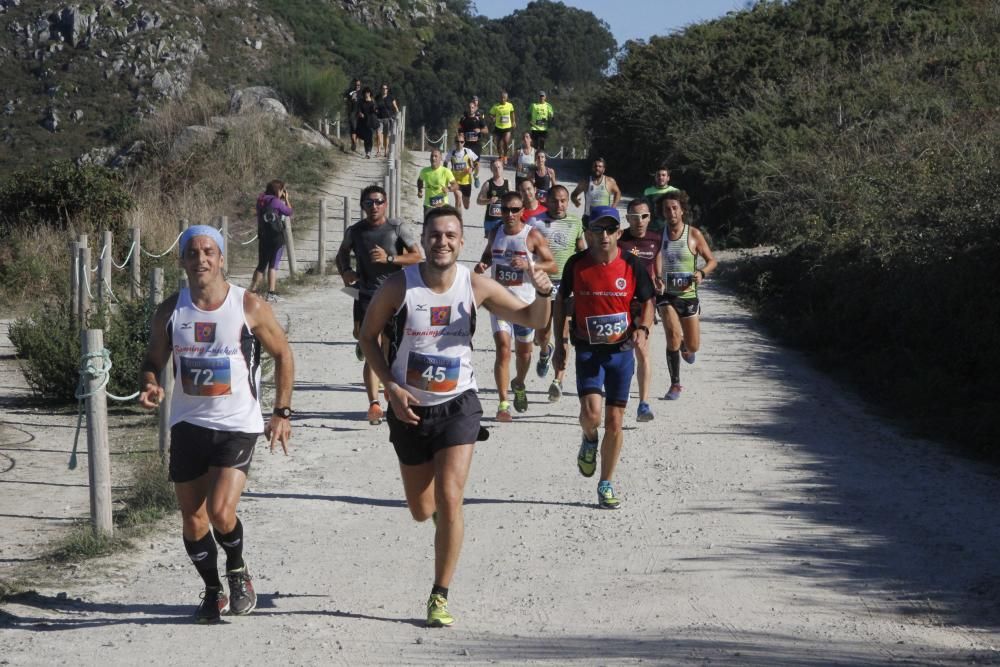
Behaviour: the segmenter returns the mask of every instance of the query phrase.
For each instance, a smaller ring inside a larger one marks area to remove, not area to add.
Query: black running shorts
[[[233,468],[248,473],[252,459],[256,442],[261,434],[215,430],[191,424],[187,422],[180,422],[171,427],[171,438],[169,462],[169,477],[172,482],[179,483],[195,480],[207,472],[210,467]]]
[[[656,308],[661,308],[668,305],[672,307],[678,314],[681,319],[698,316],[701,312],[699,299],[697,297],[691,298],[682,298],[674,295],[664,294],[657,297]]]
[[[421,418],[418,425],[405,424],[395,417],[391,405],[386,412],[390,431],[390,439],[401,463],[405,465],[420,465],[431,461],[439,450],[449,447],[474,443],[478,439],[483,411],[477,395],[473,390],[469,390],[442,404],[429,406],[413,406],[413,411]]]

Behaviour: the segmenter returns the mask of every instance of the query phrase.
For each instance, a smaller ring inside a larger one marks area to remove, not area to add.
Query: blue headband
[[[180,245],[181,255],[185,255],[189,242],[196,236],[207,236],[216,242],[221,252],[225,252],[225,242],[220,232],[214,227],[207,225],[196,225],[190,227],[182,233],[180,240]]]

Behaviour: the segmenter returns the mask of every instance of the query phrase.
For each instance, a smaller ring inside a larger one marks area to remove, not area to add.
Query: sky
[[[729,11],[744,9],[747,4],[746,0],[562,0],[566,5],[589,11],[608,24],[620,47],[629,39],[647,39],[653,35],[664,35],[690,24],[723,16]],[[473,0],[478,13],[489,18],[498,18],[509,15],[514,11],[526,7],[528,0]]]

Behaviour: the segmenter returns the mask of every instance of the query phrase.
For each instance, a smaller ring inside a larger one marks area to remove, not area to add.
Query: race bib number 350
[[[184,393],[191,396],[208,397],[227,395],[232,394],[230,361],[228,357],[218,358],[209,358],[187,357],[181,356],[180,361],[182,384]]]
[[[445,393],[456,390],[458,384],[461,360],[456,357],[449,357],[434,355],[427,355],[415,352],[409,353],[406,375],[406,383],[415,388],[434,393]]]
[[[625,337],[628,326],[628,314],[623,312],[609,315],[591,316],[586,318],[586,325],[590,344],[613,344],[622,341]]]
[[[502,285],[507,286],[519,286],[524,284],[524,274],[523,270],[515,269],[508,266],[496,265],[495,280]]]

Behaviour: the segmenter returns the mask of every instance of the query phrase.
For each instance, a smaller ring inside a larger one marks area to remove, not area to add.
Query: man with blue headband
[[[269,305],[253,293],[228,282],[223,275],[225,240],[215,227],[200,225],[187,229],[180,238],[181,263],[190,284],[161,303],[153,316],[149,347],[141,370],[139,404],[155,409],[165,396],[159,381],[160,373],[173,353],[174,389],[171,398],[171,436],[169,472],[182,514],[184,546],[206,587],[195,615],[199,623],[219,622],[221,614],[247,615],[256,606],[256,596],[243,554],[243,526],[235,511],[245,485],[256,442],[262,432],[269,440],[272,453],[279,443],[287,456],[289,438],[294,365],[290,346]],[[262,346],[275,361],[275,407],[266,426],[260,411],[260,354]],[[224,590],[218,573],[216,540],[225,552],[229,594]]]

